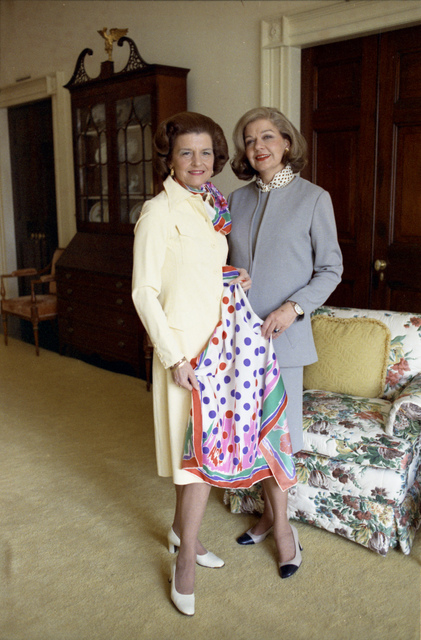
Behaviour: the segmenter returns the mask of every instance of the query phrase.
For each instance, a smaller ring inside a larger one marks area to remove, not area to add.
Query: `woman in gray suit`
[[[229,242],[231,263],[246,268],[252,280],[249,299],[254,311],[264,320],[261,329],[264,338],[272,337],[288,397],[287,417],[294,454],[303,446],[302,412],[303,366],[315,362],[317,355],[312,334],[310,313],[324,303],[340,281],[343,268],[331,199],[326,191],[296,175],[306,164],[307,146],[304,138],[284,115],[276,109],[261,107],[249,111],[241,117],[235,128],[233,136],[236,152],[231,164],[233,171],[239,179],[253,182],[233,192],[228,200],[232,218],[232,229]],[[296,531],[289,525],[287,513],[287,492],[283,492],[271,478],[263,482],[264,512],[259,522],[237,540],[241,544],[255,544],[264,540],[272,528],[278,552],[281,578],[286,578],[296,572],[301,563],[300,547]]]

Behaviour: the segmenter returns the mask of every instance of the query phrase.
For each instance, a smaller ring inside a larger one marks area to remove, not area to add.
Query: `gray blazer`
[[[298,319],[274,341],[274,347],[280,366],[287,367],[302,366],[317,361],[317,356],[311,328],[310,313],[324,303],[340,282],[343,269],[341,253],[338,242],[333,208],[329,192],[297,176],[285,188],[271,190],[256,241],[254,257],[252,251],[252,219],[259,205],[261,192],[253,182],[233,192],[228,199],[232,220],[232,231],[228,238],[230,250],[229,264],[247,269],[252,279],[252,286],[249,292],[249,300],[254,310],[263,321],[271,311],[289,299],[298,303],[305,312],[304,317]]]

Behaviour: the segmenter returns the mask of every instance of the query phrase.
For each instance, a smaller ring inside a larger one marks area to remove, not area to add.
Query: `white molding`
[[[271,16],[261,21],[261,105],[278,107],[297,126],[300,122],[300,87],[299,70],[300,51],[303,47],[352,38],[388,30],[421,24],[421,0],[358,0],[351,2],[339,2],[288,16]]]
[[[52,102],[53,114],[54,148],[57,214],[58,232],[58,240],[60,248],[65,248],[76,233],[76,214],[75,195],[73,149],[71,103],[69,91],[64,88],[65,81],[64,72],[56,72],[56,79],[55,95]]]
[[[301,84],[301,50],[294,47],[278,46],[263,49],[261,59],[261,104],[265,106],[278,107],[290,119],[298,129],[300,126],[300,93],[299,89]],[[291,90],[291,87],[298,87],[298,91]]]
[[[55,76],[43,76],[45,77],[27,80],[0,88],[0,108],[5,108],[35,101],[51,96],[55,93]]]
[[[12,199],[12,188],[10,170],[9,139],[7,112],[0,109],[0,132],[3,131],[2,140],[0,147],[0,267],[1,273],[8,273],[16,269],[16,251],[9,253],[9,261],[7,258],[7,246],[15,247],[14,222],[12,210],[12,217],[6,215],[7,205]],[[17,288],[13,289],[13,295],[17,293]],[[9,288],[7,292],[9,296]]]
[[[69,93],[63,86],[65,81],[63,72],[58,71],[53,74],[39,78],[27,80],[0,88],[0,107],[3,117],[0,118],[0,138],[4,141],[8,140],[7,108],[18,105],[33,102],[51,97],[52,103],[53,134],[56,192],[56,203],[59,246],[66,247],[76,232],[75,197],[70,97]],[[5,239],[0,245],[0,264],[5,267],[16,264],[13,213],[13,202],[11,184],[10,152],[7,146],[1,156],[0,179],[0,231],[5,233]]]

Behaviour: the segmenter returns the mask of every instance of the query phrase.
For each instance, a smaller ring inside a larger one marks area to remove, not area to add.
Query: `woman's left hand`
[[[286,302],[277,309],[270,313],[265,320],[261,328],[262,337],[269,339],[271,335],[274,340],[282,334],[293,323],[297,316],[295,310],[290,302]]]
[[[190,391],[193,389],[200,390],[199,384],[193,369],[189,361],[185,361],[182,365],[173,370],[172,373],[173,379],[176,385]]]
[[[251,288],[252,281],[248,273],[245,269],[241,268],[233,267],[235,269],[239,272],[240,275],[236,278],[231,281],[231,284],[235,284],[239,283],[242,287],[245,292]]]

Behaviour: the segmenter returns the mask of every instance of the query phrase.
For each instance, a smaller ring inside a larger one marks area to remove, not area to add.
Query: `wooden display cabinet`
[[[76,199],[77,232],[57,264],[59,331],[61,349],[77,354],[96,354],[105,360],[127,362],[138,376],[149,377],[144,348],[145,334],[131,299],[133,229],[144,202],[158,193],[163,185],[152,169],[152,141],[157,125],[166,118],[187,108],[186,80],[189,69],[147,64],[142,58],[131,38],[121,37],[118,46],[130,45],[129,61],[121,72],[114,72],[114,63],[108,60],[102,63],[100,76],[92,80],[87,74],[84,65],[85,55],[92,55],[92,50],[86,48],[79,56],[73,76],[66,86],[71,93]]]

